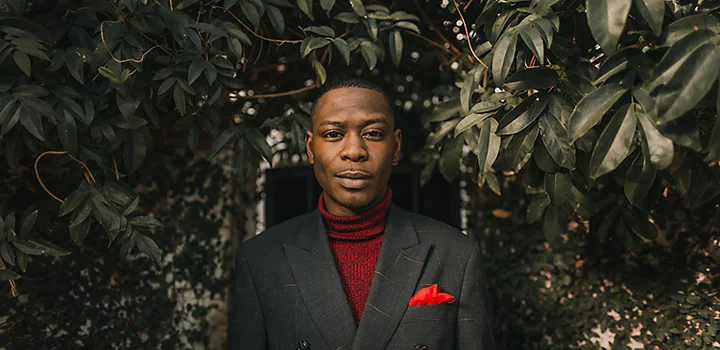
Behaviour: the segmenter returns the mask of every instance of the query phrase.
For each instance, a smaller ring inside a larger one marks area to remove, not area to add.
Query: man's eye
[[[365,134],[368,136],[374,138],[378,138],[383,136],[383,133],[378,131],[371,131]]]
[[[328,138],[337,138],[341,136],[341,134],[339,132],[335,131],[330,131],[326,133],[325,132],[325,137]]]

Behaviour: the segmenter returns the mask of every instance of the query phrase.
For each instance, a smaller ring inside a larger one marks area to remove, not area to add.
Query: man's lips
[[[360,170],[345,170],[335,174],[335,175],[342,187],[349,189],[360,189],[368,185],[373,175],[368,172]]]

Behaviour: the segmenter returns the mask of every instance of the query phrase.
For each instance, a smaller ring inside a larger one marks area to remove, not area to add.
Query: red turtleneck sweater
[[[378,204],[361,215],[355,216],[339,216],[329,213],[325,208],[323,194],[319,200],[319,209],[325,221],[329,237],[329,241],[336,265],[339,272],[343,288],[348,299],[356,324],[359,324],[369,292],[384,233],[389,208],[392,202],[392,191],[388,188],[386,195]]]

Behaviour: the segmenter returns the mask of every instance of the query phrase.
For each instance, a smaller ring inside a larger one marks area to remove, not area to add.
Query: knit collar
[[[326,210],[324,199],[324,194],[320,195],[318,206],[326,224],[328,232],[331,238],[335,238],[347,240],[361,240],[378,234],[384,231],[387,220],[388,211],[392,202],[392,191],[388,187],[385,197],[376,205],[362,214],[355,216],[340,216],[332,214]]]

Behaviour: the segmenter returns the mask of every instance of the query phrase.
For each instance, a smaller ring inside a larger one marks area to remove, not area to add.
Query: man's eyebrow
[[[369,119],[362,122],[363,127],[377,123],[389,125],[387,118],[372,118],[374,119]],[[346,124],[345,122],[328,120],[324,120],[318,124],[318,127],[327,126],[325,125],[341,126]]]

